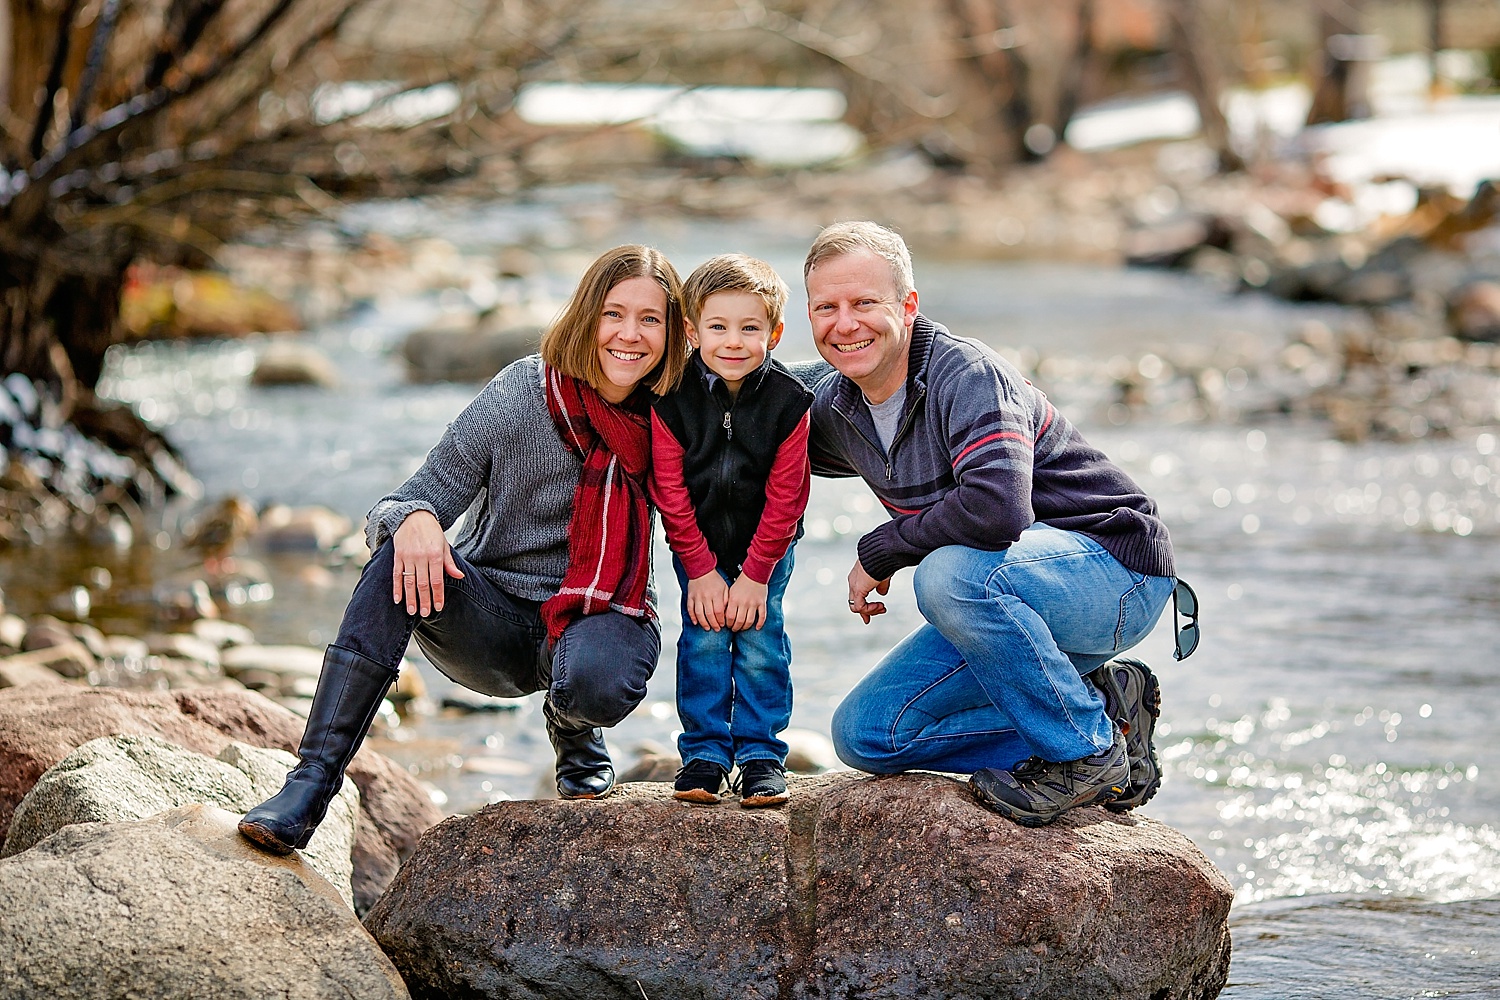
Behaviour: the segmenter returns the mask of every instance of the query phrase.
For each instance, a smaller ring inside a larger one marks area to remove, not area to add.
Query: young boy
[[[809,493],[808,429],[811,393],[769,354],[782,336],[788,288],[769,265],[748,256],[731,254],[711,258],[689,276],[682,291],[688,338],[697,350],[678,389],[656,402],[652,417],[653,494],[663,519],[683,595],[683,622],[677,661],[677,708],[683,729],[678,748],[684,764],[675,781],[675,798],[715,805],[731,767],[738,765],[737,789],[743,808],[782,805],[788,797],[783,768],[788,746],[777,737],[789,722],[791,709],[790,646],[783,629],[782,602]]]

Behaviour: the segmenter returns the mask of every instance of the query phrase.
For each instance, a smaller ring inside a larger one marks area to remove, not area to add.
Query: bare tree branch
[[[86,113],[103,67],[104,62],[118,19],[120,0],[103,0],[94,36],[91,41],[84,70],[77,89],[77,93],[67,128],[70,133],[78,128]]]
[[[224,8],[223,0],[175,0],[170,10],[162,45],[146,69],[141,88],[146,91],[154,89],[164,81],[169,70],[175,66],[184,64],[189,55],[211,23]]]
[[[128,125],[138,125],[172,104],[202,89],[239,61],[265,37],[293,7],[298,0],[277,0],[276,5],[234,49],[197,74],[183,76],[175,83],[165,83],[103,113],[92,122],[66,135],[60,143],[34,164],[28,172],[31,183],[21,197],[26,198],[29,192],[36,191],[56,177],[59,171],[72,166],[76,158],[71,156],[90,144],[116,135]],[[0,207],[6,203],[0,198]]]
[[[957,106],[957,99],[951,94],[935,96],[924,93],[911,86],[896,69],[884,60],[861,58],[874,52],[879,31],[867,25],[862,42],[856,42],[827,34],[808,23],[752,0],[742,0],[740,6],[747,26],[770,32],[833,61],[856,75],[881,85],[911,111],[925,118],[938,119],[953,113]]]
[[[56,38],[52,61],[42,91],[42,97],[29,145],[30,157],[35,160],[41,157],[47,132],[54,122],[54,105],[63,82],[63,76],[70,48],[72,22],[77,12],[78,0],[67,0],[58,18]]]

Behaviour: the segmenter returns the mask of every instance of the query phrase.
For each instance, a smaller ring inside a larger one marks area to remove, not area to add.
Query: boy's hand
[[[720,631],[725,625],[725,612],[729,597],[729,588],[720,574],[715,570],[700,577],[689,580],[687,592],[687,611],[692,622],[702,628]]]
[[[757,582],[742,573],[729,589],[726,616],[730,628],[737,631],[753,628],[760,630],[766,621],[768,585]]]

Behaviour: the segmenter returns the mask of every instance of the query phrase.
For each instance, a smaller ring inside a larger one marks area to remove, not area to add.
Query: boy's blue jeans
[[[893,773],[915,768],[967,773],[986,767],[1009,769],[1032,754],[1051,761],[1071,761],[1108,748],[1113,732],[1099,693],[1083,676],[1141,640],[1154,626],[1174,587],[1173,578],[1134,574],[1088,536],[1036,523],[1007,549],[996,552],[951,545],[931,552],[915,569],[914,586],[918,608],[927,623],[905,638],[850,692],[833,715],[832,734],[839,757],[850,766],[873,773]]]
[[[692,623],[686,606],[687,576],[681,561],[674,556],[673,564],[683,592],[682,627],[677,659],[677,711],[684,730],[677,742],[682,761],[709,760],[729,770],[734,764],[762,758],[785,762],[788,747],[777,735],[786,728],[791,714],[790,643],[785,633],[782,603],[794,561],[791,547],[768,579],[766,623],[759,629],[713,631]]]

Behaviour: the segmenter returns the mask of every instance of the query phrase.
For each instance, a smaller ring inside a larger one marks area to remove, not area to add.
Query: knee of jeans
[[[612,727],[628,716],[644,696],[644,691],[637,692],[629,690],[623,683],[580,684],[573,678],[565,685],[556,685],[553,689],[554,702],[571,721],[592,727]]]
[[[914,594],[919,611],[928,622],[941,627],[941,622],[952,614],[969,589],[962,567],[964,549],[959,546],[947,546],[930,552],[916,568],[913,579]]]
[[[733,634],[727,628],[717,632],[686,621],[683,625],[677,644],[679,653],[684,656],[705,658],[728,655]]]
[[[869,773],[889,773],[892,769],[887,762],[890,755],[890,748],[881,746],[877,735],[870,726],[860,724],[852,711],[846,711],[844,707],[849,704],[847,700],[835,710],[831,723],[831,737],[838,758],[847,766]]]
[[[601,664],[580,661],[574,656],[563,676],[556,679],[551,690],[551,696],[556,707],[571,721],[593,727],[612,727],[628,716],[644,697],[644,685],[637,689],[618,671]]]
[[[363,570],[361,575],[376,574],[386,580],[390,580],[394,567],[394,543],[392,539],[388,538],[372,552]]]

